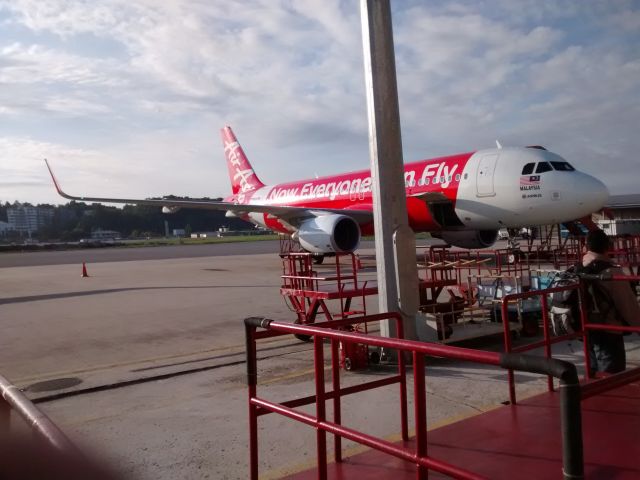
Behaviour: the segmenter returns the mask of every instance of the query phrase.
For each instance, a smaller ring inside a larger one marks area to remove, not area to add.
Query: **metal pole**
[[[248,394],[249,420],[249,458],[250,480],[258,480],[259,476],[258,471],[259,467],[258,458],[258,436],[257,407],[252,404],[252,400],[257,397],[257,351],[255,338],[256,326],[245,323],[246,359]]]
[[[426,423],[427,419],[426,410],[426,396],[425,375],[424,371],[425,365],[424,355],[414,352],[413,355],[414,379],[414,399],[416,439],[416,456],[420,459],[427,457],[427,436]],[[427,478],[428,474],[428,469],[422,465],[418,464],[416,475],[417,480],[423,480]]]
[[[339,340],[331,340],[332,372],[332,380],[334,396],[333,399],[334,423],[340,425],[342,421],[341,410],[341,397],[340,376],[339,353]],[[342,438],[338,435],[334,435],[334,453],[336,463],[342,462]]]
[[[578,480],[584,478],[584,459],[583,440],[581,416],[581,392],[580,385],[577,378],[577,372],[571,375],[567,375],[560,379],[560,408],[563,454],[563,476],[564,480]]]
[[[400,390],[400,402],[401,424],[402,439],[405,441],[409,441],[408,420],[407,392],[406,369],[404,355],[398,355],[398,374],[400,378],[399,384]],[[395,318],[393,322],[398,332],[398,338],[403,339],[404,335],[402,319]]]
[[[415,237],[408,225],[400,124],[391,15],[389,0],[361,0],[361,11],[366,91],[368,111],[372,185],[376,252],[379,306],[380,312],[396,311],[402,315],[406,339],[417,339],[415,320],[418,306],[418,291]],[[381,322],[381,334],[388,337],[395,335],[393,322]]]
[[[508,314],[508,304],[509,300],[503,297],[501,307],[501,319],[503,323],[505,348],[505,353],[507,354],[511,353],[512,346],[511,343],[511,332]],[[513,369],[510,368],[507,370],[508,374],[508,378],[509,398],[512,405],[516,405],[515,379]]]
[[[38,438],[47,442],[55,448],[62,452],[78,453],[77,449],[60,429],[21,392],[17,387],[12,384],[4,377],[0,374],[0,435],[7,433],[10,423],[10,413],[9,409],[13,410],[17,416],[21,417],[29,426],[33,432]],[[2,431],[3,427],[7,430]]]
[[[327,478],[327,461],[326,438],[326,431],[319,426],[326,421],[326,408],[325,404],[326,400],[324,380],[324,361],[323,338],[320,336],[314,336],[314,357],[315,379],[316,401],[316,418],[319,425],[316,425],[317,469],[318,467],[317,478],[323,480]]]
[[[541,295],[542,321],[543,319],[543,330],[545,346],[545,357],[549,359],[552,358],[551,338],[549,328],[549,317],[547,295]],[[550,375],[547,376],[548,390],[550,391],[554,391],[554,386],[553,377]]]

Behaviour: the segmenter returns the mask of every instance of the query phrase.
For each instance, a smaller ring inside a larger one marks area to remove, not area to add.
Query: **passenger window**
[[[522,175],[528,175],[532,174],[535,166],[535,163],[529,163],[524,166],[522,171]]]
[[[459,182],[461,178],[460,174],[456,174],[456,177],[455,178],[457,182]]]
[[[552,160],[551,164],[554,169],[554,170],[561,171],[574,171],[575,169],[567,162],[553,162]]]
[[[551,165],[547,162],[539,162],[537,166],[535,173],[539,174],[540,173],[544,173],[549,171],[553,171]]]
[[[424,181],[424,185],[429,185],[430,181],[429,177],[428,179],[427,177]]]

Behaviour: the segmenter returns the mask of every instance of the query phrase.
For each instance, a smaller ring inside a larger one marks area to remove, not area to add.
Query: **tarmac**
[[[255,253],[248,247],[225,254],[225,245],[211,245],[209,255],[165,252],[166,258],[145,259],[144,249],[121,249],[116,259],[87,263],[89,278],[81,278],[81,264],[67,252],[49,252],[45,265],[9,266],[8,257],[0,255],[0,373],[19,386],[83,449],[108,462],[124,478],[146,479],[248,479],[248,427],[243,318],[255,315],[292,322],[295,317],[279,294],[281,261],[276,253]],[[431,358],[426,364],[428,428],[432,428],[497,407],[508,399],[506,372],[495,368]],[[313,358],[311,345],[288,337],[259,344],[259,395],[278,401],[310,395],[313,391]],[[260,478],[274,479],[315,465],[315,431],[279,416],[269,415],[259,418]],[[390,440],[399,439],[398,387],[388,387],[347,397],[342,415],[348,425]],[[526,374],[517,375],[519,399],[545,390],[547,378]],[[342,372],[345,385],[388,374],[387,366],[364,371]],[[581,342],[556,347],[557,357],[581,363]],[[638,363],[638,343],[635,336],[628,344],[629,361]],[[500,349],[500,339],[492,338],[475,348]],[[367,300],[369,314],[377,311],[376,297]],[[349,453],[361,448],[347,443]]]

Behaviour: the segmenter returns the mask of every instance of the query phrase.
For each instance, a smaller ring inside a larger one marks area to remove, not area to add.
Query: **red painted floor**
[[[523,401],[515,407],[507,406],[428,432],[429,455],[491,479],[551,479],[562,478],[560,421],[558,411],[559,396],[555,393],[546,393]],[[640,383],[634,383],[588,399],[582,402],[585,473],[586,479],[640,479]],[[330,464],[328,479],[391,479],[396,480],[415,479],[415,468],[409,464],[375,451],[370,451],[347,459],[341,464]],[[315,479],[317,472],[313,470],[286,477],[291,480]],[[430,472],[429,478],[443,478],[434,472]],[[332,441],[328,441],[328,449],[332,449]]]

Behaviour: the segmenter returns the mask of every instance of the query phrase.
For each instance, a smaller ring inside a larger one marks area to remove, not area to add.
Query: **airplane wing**
[[[365,224],[373,221],[372,209],[315,209],[303,207],[242,204],[209,200],[186,200],[164,199],[132,199],[74,196],[68,194],[62,190],[47,160],[45,160],[48,169],[58,194],[67,199],[76,201],[106,203],[117,203],[143,205],[162,207],[171,207],[227,211],[237,216],[252,213],[266,213],[282,219],[291,224],[295,224],[305,219],[330,213],[348,215],[360,224]]]

